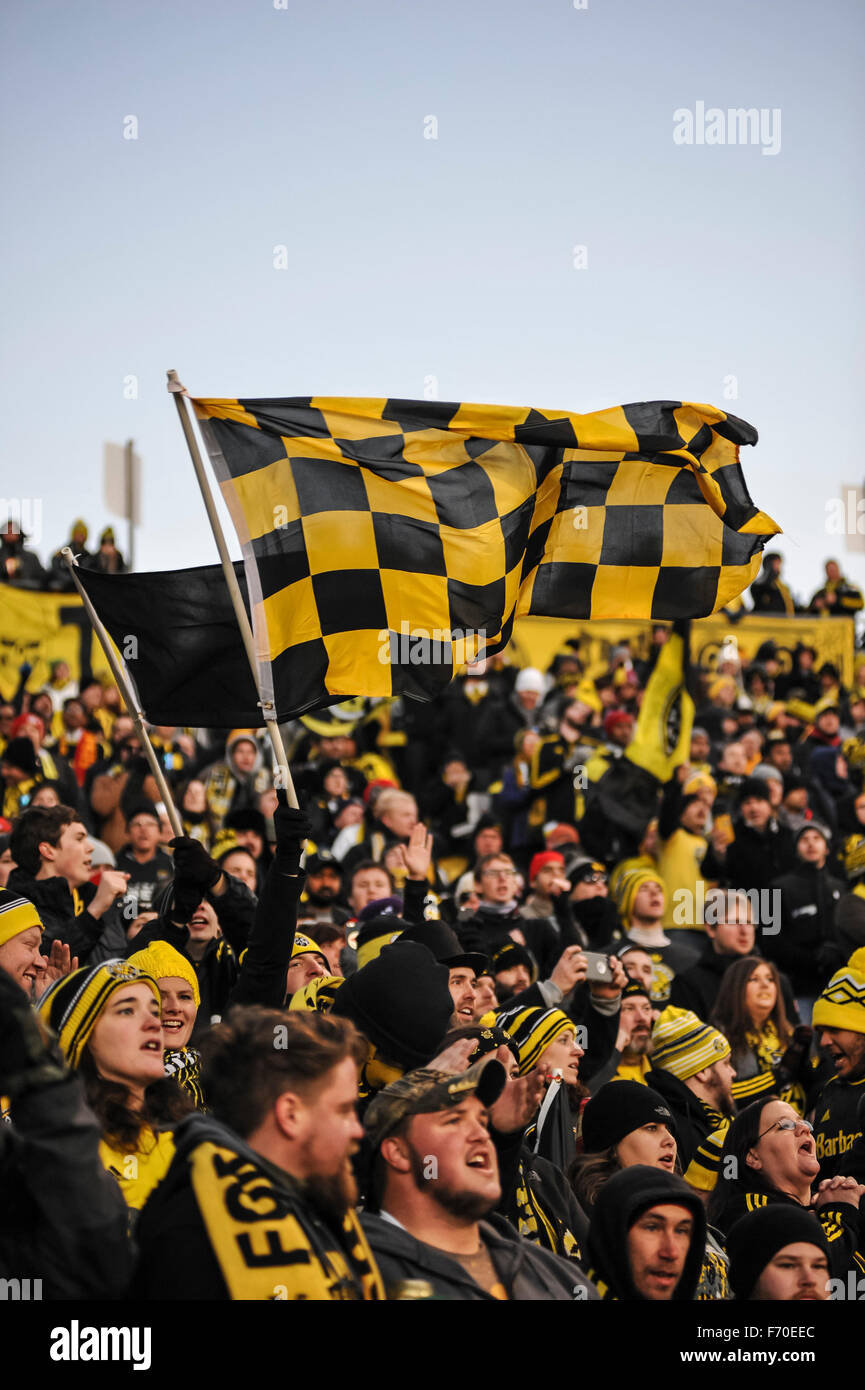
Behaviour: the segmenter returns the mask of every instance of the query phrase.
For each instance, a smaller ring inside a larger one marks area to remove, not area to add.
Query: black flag
[[[209,728],[261,726],[265,723],[221,565],[214,565],[167,572],[106,575],[79,567],[77,575],[119,651],[137,689],[143,711],[150,723]],[[248,612],[248,601],[243,564],[233,565]]]

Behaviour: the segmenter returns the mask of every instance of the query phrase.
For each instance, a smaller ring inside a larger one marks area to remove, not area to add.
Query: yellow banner
[[[0,585],[0,696],[9,700],[18,688],[22,663],[28,663],[33,669],[27,681],[27,688],[34,692],[50,679],[49,662],[60,660],[68,662],[73,680],[79,680],[83,665],[90,664],[99,678],[110,679],[104,656],[94,636],[78,594],[54,594],[33,592]]]
[[[782,615],[748,615],[733,623],[721,613],[691,622],[690,655],[692,663],[711,670],[717,665],[719,651],[726,640],[734,639],[743,664],[753,661],[760,646],[770,639],[775,641],[782,670],[791,669],[793,649],[799,641],[813,645],[818,654],[817,666],[828,660],[838,666],[844,685],[852,684],[854,665],[854,623],[852,618],[833,618],[786,617]],[[634,620],[576,623],[566,620],[538,618],[522,618],[515,621],[513,637],[507,653],[509,661],[546,670],[555,655],[569,639],[580,638],[580,657],[592,674],[599,674],[608,664],[611,647],[629,638],[634,657],[645,658],[649,653],[653,624]]]
[[[49,679],[49,662],[67,660],[73,680],[80,678],[83,654],[89,651],[91,667],[99,679],[111,680],[101,648],[93,635],[78,595],[36,593],[0,585],[0,697],[11,698],[20,682],[19,667],[26,662],[33,667],[26,688],[36,690]],[[747,615],[734,624],[721,613],[691,622],[690,656],[693,664],[714,670],[721,646],[732,636],[745,663],[753,660],[761,644],[771,638],[776,643],[783,671],[789,670],[797,641],[809,642],[818,652],[818,665],[827,660],[838,666],[844,685],[853,683],[855,626],[852,618],[820,618]],[[644,659],[650,649],[652,623],[635,620],[580,622],[543,618],[517,618],[507,655],[508,661],[545,670],[566,641],[579,636],[581,659],[594,674],[607,667],[611,647],[629,638],[633,655]]]

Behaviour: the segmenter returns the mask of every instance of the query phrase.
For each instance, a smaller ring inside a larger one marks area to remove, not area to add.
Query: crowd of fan
[[[113,687],[56,665],[42,690],[27,682],[0,709],[0,1097],[0,1274],[43,1279],[46,1297],[655,1300],[839,1298],[864,1274],[865,1176],[865,659],[848,684],[805,643],[786,656],[772,641],[747,658],[728,643],[714,672],[702,674],[687,761],[649,794],[630,755],[660,735],[637,717],[670,634],[659,625],[642,660],[622,641],[603,670],[588,668],[577,642],[562,647],[546,672],[495,658],[467,668],[436,702],[348,701],[284,727],[300,811],[288,806],[263,731],[152,728],[149,734],[184,828],[177,838],[134,726]],[[853,585],[826,579],[845,606]]]

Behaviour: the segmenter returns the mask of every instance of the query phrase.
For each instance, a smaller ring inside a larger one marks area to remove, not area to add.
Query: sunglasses
[[[765,1131],[758,1136],[757,1143],[773,1129],[777,1129],[781,1132],[794,1132],[802,1128],[809,1134],[813,1134],[813,1125],[809,1122],[803,1119],[783,1119],[776,1122]]]

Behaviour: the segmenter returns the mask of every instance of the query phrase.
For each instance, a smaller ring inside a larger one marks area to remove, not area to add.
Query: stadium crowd
[[[844,1298],[865,1274],[865,660],[857,655],[851,683],[804,642],[785,661],[779,642],[724,650],[714,670],[699,672],[687,757],[665,782],[645,771],[665,724],[643,717],[663,676],[672,633],[658,624],[642,657],[623,639],[595,666],[574,639],[542,671],[499,656],[468,666],[436,701],[348,700],[283,727],[300,809],[288,806],[263,729],[149,729],[185,833],[176,838],[134,726],[112,684],[57,663],[40,689],[25,668],[14,696],[0,704],[0,1275],[42,1279],[46,1297],[138,1299],[779,1300]],[[66,582],[61,562],[35,570],[20,533],[8,526],[0,544],[2,580],[39,589]],[[808,611],[855,613],[863,597],[832,560]],[[777,557],[768,555],[752,594],[756,611],[794,613]],[[92,563],[123,569],[112,535],[103,535]],[[81,554],[87,528],[76,522],[71,539]]]

